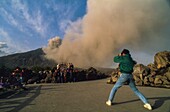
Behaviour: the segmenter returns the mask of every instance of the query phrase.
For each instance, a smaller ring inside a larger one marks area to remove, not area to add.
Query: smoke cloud
[[[60,63],[61,62],[71,62],[80,67],[86,67],[90,66],[105,67],[112,65],[113,61],[113,56],[118,54],[123,48],[126,48],[133,52],[133,51],[142,52],[150,54],[163,50],[169,50],[169,46],[170,40],[169,38],[170,34],[170,8],[167,0],[102,0],[98,1],[94,0],[88,0],[87,10],[87,14],[83,18],[76,21],[71,24],[69,28],[64,32],[66,32],[61,45],[61,38],[55,38],[50,40],[48,45],[45,49],[44,47],[44,51],[47,57],[55,60]],[[52,42],[53,44],[49,44]],[[57,44],[53,43],[56,42]]]

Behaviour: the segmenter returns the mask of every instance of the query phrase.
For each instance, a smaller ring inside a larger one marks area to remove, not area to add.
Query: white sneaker
[[[109,100],[105,102],[107,103],[106,104],[109,106],[113,105],[112,104],[110,100]]]
[[[147,102],[144,106],[146,109],[151,110],[152,110],[152,108],[150,104],[148,103]]]

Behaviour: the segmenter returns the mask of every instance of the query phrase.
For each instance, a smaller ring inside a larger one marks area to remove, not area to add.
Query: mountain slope
[[[35,66],[45,67],[49,66],[50,67],[55,66],[56,63],[52,60],[49,60],[44,57],[45,55],[45,54],[42,49],[43,48],[39,48],[39,49],[34,50],[23,53],[19,53],[6,56],[0,57],[0,66],[5,66],[11,68],[18,67],[16,66],[23,67],[27,67],[27,68]]]

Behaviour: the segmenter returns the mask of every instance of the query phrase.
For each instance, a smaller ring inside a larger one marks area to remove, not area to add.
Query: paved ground
[[[0,99],[0,112],[148,112],[143,106],[142,102],[134,94],[127,85],[126,85],[119,89],[116,95],[115,101],[113,106],[109,107],[105,105],[105,101],[107,100],[109,93],[113,85],[107,84],[106,83],[106,79],[102,80],[92,81],[75,83],[57,84],[37,84],[29,85],[29,90],[27,91],[22,91],[7,95],[3,98]],[[153,106],[154,110],[151,111],[153,112],[170,112],[170,89],[160,88],[142,87],[138,87],[141,92],[147,97],[149,101]]]

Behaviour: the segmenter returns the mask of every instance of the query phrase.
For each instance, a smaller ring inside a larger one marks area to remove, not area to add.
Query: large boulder
[[[93,80],[105,78],[108,77],[104,74],[106,73],[103,73],[92,67],[89,68],[85,70],[82,70],[78,72],[77,73],[77,77],[78,81],[91,80]]]
[[[137,86],[142,86],[143,85],[143,81],[139,78],[141,77],[137,77],[136,75],[133,75],[133,77]]]
[[[86,71],[84,70],[80,70],[82,71],[78,71],[77,74],[77,81],[85,81],[86,79]]]
[[[170,64],[170,52],[168,51],[164,51],[162,52],[158,52],[154,57],[154,63],[158,69],[168,67]]]
[[[117,75],[113,75],[115,76],[111,76],[110,79],[106,82],[110,84],[115,84],[117,81],[119,76]]]
[[[114,71],[110,74],[111,76],[107,83],[112,83],[112,84],[116,83],[117,80],[119,76],[117,73],[117,72]]]
[[[170,85],[170,81],[166,80],[163,80],[163,85]]]
[[[136,64],[134,67],[133,75],[137,77],[141,80],[143,81],[145,76],[147,76],[148,75],[150,71],[149,67],[146,66],[142,64]]]
[[[170,72],[166,72],[165,75],[167,78],[169,82],[170,80]]]
[[[168,81],[170,81],[170,68],[169,66],[166,70],[166,72],[164,74],[167,78]]]
[[[150,83],[154,83],[154,77],[150,76],[149,78],[148,76],[148,79]]]
[[[150,74],[151,76],[155,76],[157,71],[158,71],[158,70],[155,64],[151,63],[146,66],[150,69]]]
[[[158,74],[155,78],[154,83],[157,87],[158,84],[159,86],[164,82],[160,79],[163,77],[159,75]]]
[[[149,81],[149,77],[145,77],[143,83],[144,81],[144,85],[149,86],[151,82]]]
[[[110,84],[115,84],[119,77],[120,73],[118,68],[114,70],[113,70],[111,74],[108,75],[110,75],[110,79],[106,82]]]
[[[97,70],[95,68],[91,67],[86,71],[86,79],[89,80],[94,80],[98,78],[97,75]]]

